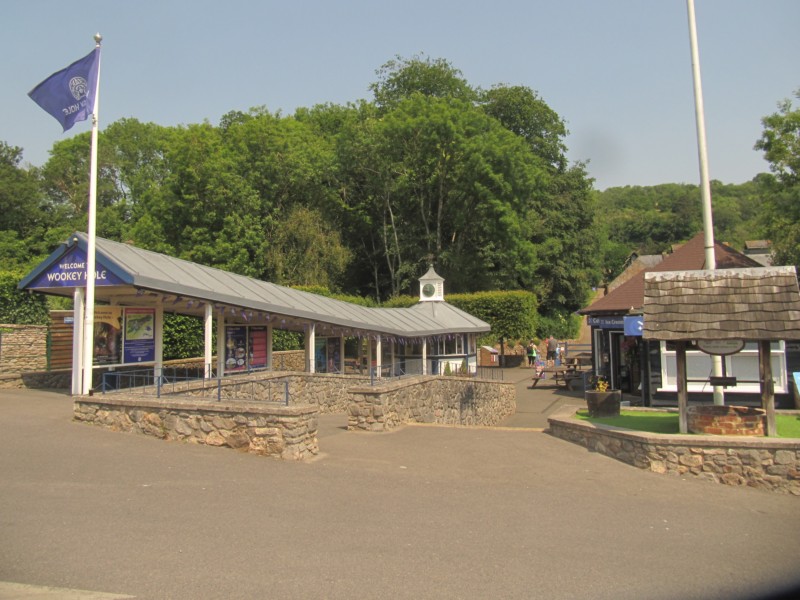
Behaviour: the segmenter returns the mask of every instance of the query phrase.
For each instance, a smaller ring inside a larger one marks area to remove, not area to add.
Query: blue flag
[[[95,48],[91,53],[65,68],[53,74],[30,91],[28,95],[42,108],[60,122],[64,131],[69,130],[76,122],[86,120],[93,113],[99,66],[99,48]]]

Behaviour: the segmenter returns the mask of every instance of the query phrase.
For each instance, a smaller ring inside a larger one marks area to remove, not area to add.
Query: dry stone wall
[[[102,397],[94,396],[77,398],[74,402],[74,417],[76,421],[98,425],[117,431],[140,433],[164,439],[216,446],[222,446],[286,460],[302,460],[311,458],[318,453],[317,430],[317,410],[310,406],[279,406],[250,404],[196,402],[192,400],[127,398],[119,393]]]
[[[736,486],[747,486],[769,491],[800,496],[800,440],[775,438],[730,436],[668,435],[625,430],[579,420],[570,415],[549,418],[549,433],[559,438],[572,442],[630,465],[657,473],[680,476],[692,476],[718,483]]]
[[[509,383],[457,377],[419,377],[392,381],[376,386],[350,388],[351,400],[348,416],[348,428],[352,430],[388,431],[409,423],[433,423],[451,425],[490,426],[496,424],[516,410],[516,393],[513,384]]]
[[[47,326],[31,325],[0,325],[0,373],[21,373],[47,369]]]

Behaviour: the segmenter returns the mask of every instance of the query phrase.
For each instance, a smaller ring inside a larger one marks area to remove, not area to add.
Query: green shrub
[[[18,284],[24,276],[22,272],[12,271],[0,271],[0,323],[7,324],[24,324],[45,325],[49,323],[49,314],[46,297],[40,294],[24,292],[17,289]]]

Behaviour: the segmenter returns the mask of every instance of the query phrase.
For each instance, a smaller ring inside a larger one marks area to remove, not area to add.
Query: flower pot
[[[596,391],[594,390],[588,390],[584,392],[590,417],[609,417],[620,415],[621,390]]]

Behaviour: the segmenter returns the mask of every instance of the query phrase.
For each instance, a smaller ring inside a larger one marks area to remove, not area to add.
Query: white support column
[[[154,352],[154,362],[154,373],[157,377],[162,374],[163,362],[163,336],[164,314],[162,301],[160,299],[156,306],[155,311]]]
[[[224,377],[225,371],[225,357],[226,349],[225,342],[226,344],[225,333],[225,320],[224,311],[217,315],[217,377]]]
[[[266,342],[267,348],[267,369],[272,372],[273,368],[273,326],[271,323],[267,325],[267,338]]]
[[[423,338],[422,343],[422,374],[427,376],[427,338]]]
[[[366,340],[366,347],[367,357],[366,355],[367,363],[367,375],[370,376],[372,375],[372,358],[373,354],[372,341],[367,335]]]
[[[397,375],[396,370],[396,343],[393,338],[390,344],[390,365],[391,371],[390,375],[393,376]]]
[[[72,371],[71,391],[72,395],[81,395],[82,378],[83,372],[82,367],[84,334],[83,336],[84,316],[84,288],[75,288],[74,292],[73,327]]]
[[[205,307],[204,324],[204,378],[209,379],[212,377],[213,365],[212,367],[213,353],[213,325],[213,307],[211,303],[206,303]]]
[[[378,334],[376,342],[376,377],[379,378],[382,376],[382,338]]]
[[[306,359],[309,373],[315,373],[315,323],[310,323],[306,332]]]

